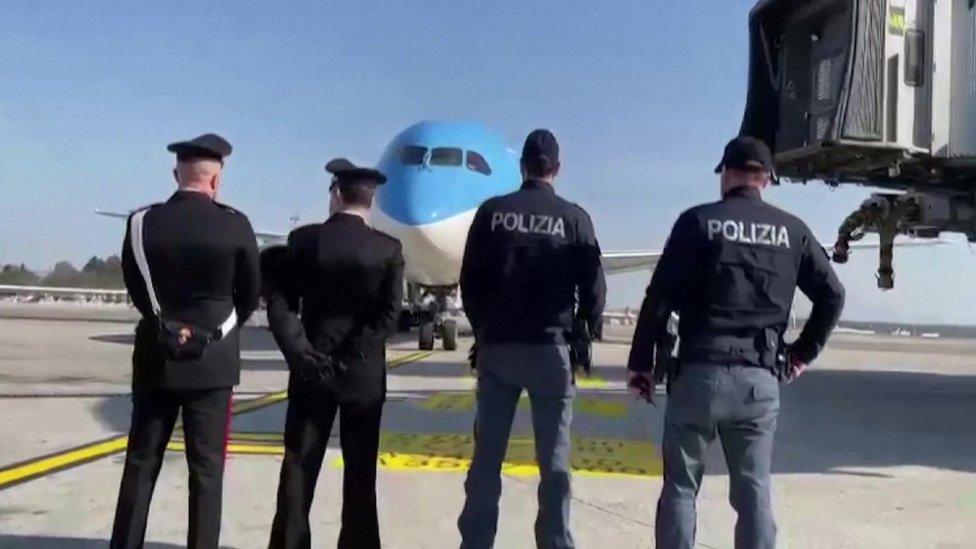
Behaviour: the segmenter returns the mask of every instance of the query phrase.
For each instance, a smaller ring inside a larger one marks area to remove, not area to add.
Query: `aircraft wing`
[[[285,244],[287,241],[287,234],[275,232],[261,231],[255,231],[258,248],[264,248],[269,246]],[[128,219],[130,213],[115,212],[96,209],[94,213],[107,217],[121,219]]]
[[[661,257],[662,252],[644,251],[626,251],[622,252],[608,252],[603,254],[602,261],[604,269],[607,274],[617,274],[647,270],[653,271]],[[903,238],[895,242],[895,247],[901,248],[906,247],[933,247],[945,245],[949,243],[940,239]],[[869,242],[857,242],[851,244],[850,249],[878,249],[880,244],[876,241]],[[824,247],[828,253],[832,253],[833,246]]]
[[[603,254],[601,258],[604,270],[606,274],[618,274],[630,272],[645,271],[653,271],[662,254],[661,252],[638,251],[625,251],[623,252],[607,252]]]
[[[130,213],[113,212],[97,209],[93,211],[95,214],[107,217],[113,218],[128,219]]]
[[[898,248],[917,247],[937,247],[949,244],[950,242],[940,239],[900,238],[895,241],[894,246]],[[863,249],[876,249],[880,248],[880,244],[878,240],[874,239],[868,242],[852,242],[849,247],[850,250]],[[823,246],[828,253],[833,253],[834,246]]]
[[[263,249],[263,248],[276,245],[283,245],[287,243],[287,234],[279,233],[275,232],[255,231],[258,247]]]

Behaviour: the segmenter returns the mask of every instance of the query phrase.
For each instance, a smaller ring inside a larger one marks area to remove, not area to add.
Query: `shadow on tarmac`
[[[782,402],[773,463],[774,473],[805,473],[865,474],[844,468],[922,466],[976,473],[976,438],[972,433],[972,420],[976,414],[976,377],[913,372],[812,370],[794,384],[782,388]]]
[[[976,376],[873,370],[850,371],[812,369],[796,383],[782,388],[782,404],[776,441],[773,467],[775,473],[806,473],[886,476],[882,473],[861,471],[857,469],[908,466],[921,466],[976,473],[976,437],[972,437],[972,420],[976,415]],[[470,376],[466,363],[444,359],[436,354],[426,360],[389,371],[390,376],[445,378]],[[420,427],[413,432],[442,432],[452,423],[429,411],[408,407],[397,411],[401,419],[394,423]],[[116,430],[125,431],[128,426],[128,414],[119,414],[120,402],[106,401],[97,412],[102,421]],[[264,328],[246,328],[243,348],[251,350],[276,349],[271,333]],[[620,422],[651,422],[657,434],[663,411],[661,398],[658,409],[632,417],[613,420]],[[277,360],[246,360],[243,365],[246,370],[284,370],[285,366]],[[622,381],[626,373],[622,367],[597,367],[594,374],[607,381]],[[608,398],[622,398],[623,391],[607,389],[585,392]],[[125,336],[107,335],[92,339],[125,344]],[[646,428],[631,427],[625,430],[635,434],[647,432]],[[424,391],[412,391],[418,399],[429,395]],[[399,334],[396,339],[405,340],[411,334]],[[724,470],[713,469],[710,473],[723,474]],[[591,432],[587,436],[601,436]]]
[[[111,334],[90,336],[88,340],[104,343],[110,343],[131,346],[134,344],[134,334],[126,333],[124,334]]]
[[[108,540],[39,536],[23,535],[25,536],[0,535],[0,547],[15,549],[102,549],[110,544]],[[185,546],[165,543],[159,543],[147,542],[143,547],[147,549],[177,549]]]
[[[814,370],[795,383],[782,389],[782,405],[774,452],[773,473],[801,473],[888,477],[881,468],[917,466],[971,473],[976,472],[976,437],[972,437],[972,418],[976,416],[976,376],[950,376],[921,373]],[[423,454],[459,458],[457,435],[470,435],[474,412],[474,395],[460,391],[413,391],[387,402],[384,421],[384,432],[450,436],[443,446],[427,440]],[[621,391],[583,391],[580,396],[606,402],[624,402],[628,409],[624,417],[596,417],[582,413],[578,401],[574,430],[577,437],[631,440],[635,442],[651,442],[659,449],[663,398],[656,409],[635,403]],[[270,411],[248,414],[234,421],[241,431],[280,434],[284,423],[284,404],[280,404]],[[127,430],[129,418],[122,399],[106,399],[95,411],[103,422],[119,432]],[[387,439],[384,450],[411,454],[418,451],[415,440]],[[455,400],[469,398],[463,406],[441,410],[435,402],[446,395]],[[527,409],[517,415],[516,431],[532,432]],[[725,469],[720,459],[706,471],[711,475],[724,475]],[[330,446],[338,445],[338,428],[334,428]],[[720,456],[718,441],[711,450]],[[430,407],[420,406],[430,397]]]

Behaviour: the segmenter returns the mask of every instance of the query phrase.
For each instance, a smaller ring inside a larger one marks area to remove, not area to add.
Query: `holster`
[[[666,330],[656,338],[655,343],[653,377],[655,384],[665,383],[669,393],[671,384],[678,376],[680,372],[680,364],[674,355],[675,348],[677,341],[677,336]]]
[[[468,358],[470,368],[472,372],[476,372],[478,368],[478,345],[476,340],[472,345],[469,351]]]
[[[793,375],[793,363],[791,355],[791,348],[785,341],[783,332],[775,328],[767,328],[764,332],[766,340],[766,350],[763,356],[763,366],[769,369],[777,378],[781,382],[786,380]]]
[[[592,366],[592,339],[588,324],[586,320],[577,317],[574,321],[572,330],[569,340],[569,358],[574,372],[581,369],[589,377]]]

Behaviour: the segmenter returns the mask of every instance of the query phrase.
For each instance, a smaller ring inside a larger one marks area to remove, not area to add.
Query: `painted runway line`
[[[120,435],[69,449],[0,467],[0,490],[78,466],[125,451],[128,443],[128,436]],[[287,391],[281,391],[246,400],[237,400],[233,403],[231,413],[236,416],[271,406],[287,399]],[[392,359],[387,364],[392,368],[408,363],[419,361],[431,356],[432,352],[414,352]],[[228,451],[233,452],[233,448],[228,447]]]
[[[465,473],[470,465],[473,448],[472,435],[451,433],[445,434],[401,433],[383,432],[380,438],[379,466],[383,469],[397,471]],[[571,468],[575,475],[597,477],[658,477],[663,473],[660,454],[650,440],[635,440],[588,437],[572,437]],[[280,433],[232,433],[228,449],[228,453],[240,455],[267,455],[280,456],[284,454],[283,438]],[[535,462],[534,442],[531,437],[516,436],[511,439],[502,470],[506,474],[514,476],[536,476],[539,472]],[[170,443],[169,450],[181,451],[185,448],[181,440]],[[329,464],[340,469],[343,465],[342,457],[336,457]]]
[[[583,395],[577,395],[574,401],[575,412],[590,415],[611,418],[624,418],[627,414],[627,402],[619,398]],[[476,398],[474,392],[439,392],[420,401],[417,406],[424,410],[442,412],[472,412],[476,406]],[[518,404],[519,408],[528,408],[530,403],[527,395],[523,394]]]

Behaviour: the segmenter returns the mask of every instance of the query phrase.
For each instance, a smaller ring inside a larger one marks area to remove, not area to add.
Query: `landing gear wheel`
[[[443,335],[443,348],[447,351],[453,351],[457,349],[458,324],[456,320],[445,320],[442,325]]]
[[[434,346],[434,324],[430,322],[424,322],[419,326],[418,337],[419,349],[425,351],[433,350]]]

